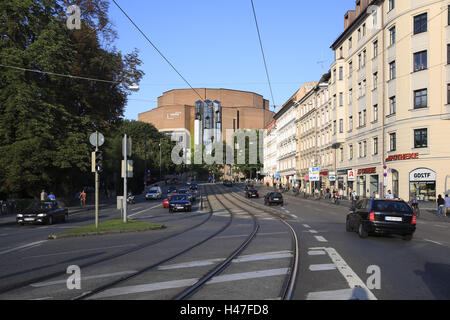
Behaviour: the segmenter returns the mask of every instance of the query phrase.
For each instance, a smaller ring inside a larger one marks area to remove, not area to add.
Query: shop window
[[[411,199],[414,195],[420,201],[432,201],[432,202],[436,201],[436,181],[430,181],[428,182],[410,182],[410,197]]]
[[[417,148],[427,148],[428,146],[428,138],[427,134],[428,130],[426,129],[416,129],[418,130],[414,130],[414,147]]]

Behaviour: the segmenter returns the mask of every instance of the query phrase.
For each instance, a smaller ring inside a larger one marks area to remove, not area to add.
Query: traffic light
[[[95,151],[95,168],[96,172],[102,172],[103,170],[103,155],[102,151]]]

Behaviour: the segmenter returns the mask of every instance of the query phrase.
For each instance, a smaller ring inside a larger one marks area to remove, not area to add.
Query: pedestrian
[[[438,197],[437,201],[438,215],[439,217],[443,215],[444,214],[445,206],[445,200],[441,197],[443,196],[439,194]]]
[[[343,200],[344,193],[343,189],[340,189],[339,192],[339,199],[342,200]]]
[[[391,190],[388,190],[388,192],[386,196],[386,200],[387,199],[393,200],[394,199],[394,195],[392,194]]]
[[[86,205],[86,194],[84,189],[83,189],[79,197],[80,200],[80,204],[82,207]]]
[[[445,199],[445,206],[444,217],[446,217],[448,212],[450,212],[450,198],[448,194],[446,194]]]
[[[375,194],[375,199],[380,199],[380,195],[378,191],[376,191]]]
[[[52,201],[56,201],[56,198],[53,192],[50,192],[50,195],[48,196],[48,200]]]
[[[48,196],[44,189],[43,189],[40,195],[40,200],[42,201],[46,201],[48,197]]]

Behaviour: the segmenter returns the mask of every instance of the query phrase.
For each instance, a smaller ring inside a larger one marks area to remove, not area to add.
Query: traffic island
[[[160,230],[166,228],[164,225],[151,223],[140,221],[133,220],[129,219],[127,223],[124,223],[122,219],[112,219],[99,223],[97,230],[95,224],[69,230],[65,231],[61,233],[50,235],[47,239],[54,239],[71,238],[80,237],[95,236],[117,234],[121,233],[142,232],[156,230]]]

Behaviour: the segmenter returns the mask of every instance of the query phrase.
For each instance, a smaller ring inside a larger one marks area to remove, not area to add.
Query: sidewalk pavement
[[[417,220],[433,221],[435,222],[450,223],[450,217],[449,213],[446,217],[440,216],[442,217],[437,216],[437,208],[433,207],[433,205],[422,205],[420,208],[420,215]],[[348,200],[340,200],[339,204],[335,204],[332,200],[314,198],[313,196],[309,195],[305,199],[303,192],[298,195],[294,195],[292,191],[282,193],[285,198],[291,200],[298,199],[312,201],[317,201],[334,205],[337,205],[349,208],[352,206],[352,201]],[[260,186],[262,190],[266,192],[273,191],[280,191],[278,190],[264,186]]]

